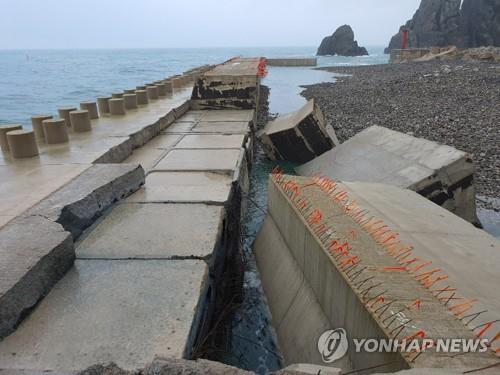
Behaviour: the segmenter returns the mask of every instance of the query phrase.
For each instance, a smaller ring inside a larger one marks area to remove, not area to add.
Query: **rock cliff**
[[[500,0],[462,0],[447,0],[422,0],[419,8],[411,20],[401,27],[398,33],[391,40],[387,48],[386,53],[393,49],[401,48],[402,28],[410,29],[410,48],[455,45],[461,48],[468,48],[491,45],[500,47]]]
[[[317,55],[322,56],[329,55],[352,56],[359,56],[368,55],[367,50],[363,47],[359,47],[357,42],[354,38],[354,33],[352,29],[349,25],[343,25],[336,30],[332,36],[324,38],[317,52]]]

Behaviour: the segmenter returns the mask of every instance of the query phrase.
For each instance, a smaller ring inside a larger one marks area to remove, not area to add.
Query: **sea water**
[[[201,65],[219,63],[236,56],[250,57],[255,56],[275,57],[312,56],[316,52],[314,47],[264,47],[262,48],[217,48],[195,49],[124,49],[76,50],[0,50],[0,124],[19,123],[26,127],[31,127],[30,116],[37,114],[57,114],[57,108],[67,106],[76,106],[83,101],[93,100],[97,97],[132,88],[142,84],[176,74]],[[335,56],[319,58],[319,66],[338,66],[386,63],[388,58],[383,52],[383,47],[370,48],[370,56],[348,58]],[[318,72],[308,68],[286,69],[276,71],[280,78],[277,83],[294,84],[305,84],[323,81],[323,72]],[[296,98],[299,86],[295,85],[291,97]],[[285,111],[289,109],[281,103],[278,111]],[[291,99],[293,105],[301,103]],[[270,74],[269,80],[276,79]]]

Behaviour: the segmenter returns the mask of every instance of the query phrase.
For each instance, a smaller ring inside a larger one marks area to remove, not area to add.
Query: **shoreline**
[[[500,64],[462,62],[464,61],[436,62],[429,62],[362,66],[317,68],[334,73],[346,74],[346,76],[338,76],[335,83],[323,83],[306,86],[302,94],[306,99],[315,99],[322,109],[327,120],[333,124],[339,140],[343,142],[369,126],[378,125],[457,148],[472,154],[476,167],[475,182],[477,196],[488,199],[478,199],[479,207],[500,210],[500,125],[497,120],[500,116],[500,92],[498,88],[500,81]]]

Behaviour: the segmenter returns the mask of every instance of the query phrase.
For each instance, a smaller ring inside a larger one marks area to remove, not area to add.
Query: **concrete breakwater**
[[[308,66],[317,66],[317,57],[305,57],[303,58],[268,58],[267,61],[270,66],[289,67]]]
[[[0,369],[79,371],[93,364],[113,361],[125,369],[136,369],[152,361],[156,356],[190,358],[203,352],[204,346],[218,340],[212,336],[217,313],[223,306],[227,291],[235,285],[227,282],[238,257],[240,215],[245,209],[244,194],[248,189],[248,171],[252,159],[254,110],[190,110],[191,104],[186,100],[192,89],[183,89],[192,79],[180,77],[181,83],[173,79],[174,96],[152,100],[149,105],[126,111],[126,115],[107,115],[92,121],[92,130],[82,142],[82,152],[75,155],[75,136],[71,137],[69,150],[42,145],[40,155],[34,159],[12,160],[8,155],[4,158],[3,173],[15,173],[25,164],[33,163],[41,174],[52,165],[62,168],[85,162],[70,178],[65,176],[45,188],[49,196],[39,203],[48,209],[56,203],[63,212],[74,211],[76,219],[85,210],[81,196],[73,197],[74,205],[54,200],[58,187],[65,197],[78,188],[66,183],[84,171],[96,164],[124,162],[125,172],[138,171],[137,177],[115,196],[111,196],[101,205],[102,194],[87,198],[100,208],[86,216],[85,224],[74,231],[66,228],[64,268],[55,262],[61,252],[45,246],[43,240],[33,246],[17,227],[14,245],[2,248],[0,262],[3,270],[9,270],[18,261],[21,249],[28,255],[21,263],[17,273],[10,272],[12,284],[3,283],[0,293],[0,312],[15,315],[0,342]],[[36,295],[22,307],[15,304],[19,296],[11,285],[17,285],[16,278],[31,283],[40,279]],[[27,182],[36,183],[36,175],[24,180],[17,178],[5,187],[22,203],[24,196],[13,192],[18,188],[28,189]],[[252,67],[246,73],[254,76],[253,85],[259,85],[260,71]],[[46,282],[47,262],[58,271]],[[12,235],[11,222],[0,230],[0,236]],[[38,260],[31,255],[35,249],[41,254]],[[22,216],[20,206],[11,215]],[[108,189],[119,188],[112,179]],[[44,238],[55,232],[41,230]],[[86,151],[102,143],[97,152]],[[136,169],[139,162],[146,171],[145,179],[141,168]],[[46,215],[45,209],[36,213],[37,217]],[[43,198],[41,192],[33,201]],[[231,70],[232,62],[224,65]]]

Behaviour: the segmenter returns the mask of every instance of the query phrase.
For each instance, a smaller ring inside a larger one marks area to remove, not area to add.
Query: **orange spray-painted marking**
[[[408,306],[408,309],[410,309],[414,307],[415,307],[419,310],[420,310],[422,303],[421,299],[416,299],[412,304]]]
[[[383,267],[382,270],[385,271],[407,271],[407,268],[405,267]]]
[[[479,338],[483,336],[486,332],[487,331],[492,327],[495,322],[489,322],[485,324],[483,329],[478,333],[475,335]]]

